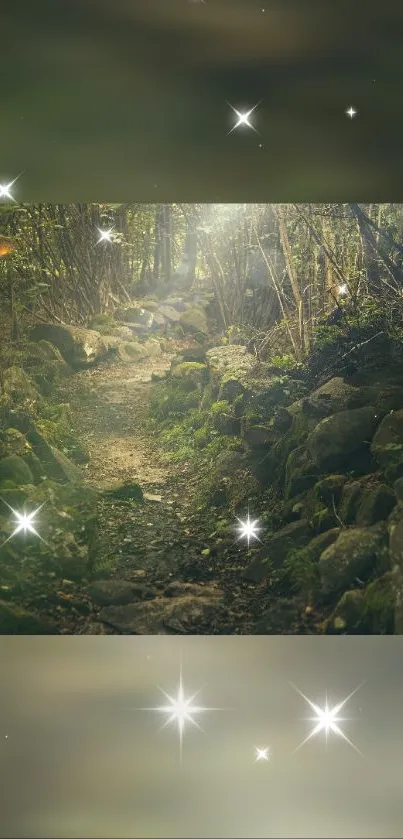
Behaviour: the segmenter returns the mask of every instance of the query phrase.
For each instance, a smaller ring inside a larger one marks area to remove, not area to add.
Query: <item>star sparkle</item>
[[[357,111],[353,106],[349,106],[349,107],[350,108],[346,109],[345,114],[351,119],[352,119],[357,115]]]
[[[358,690],[360,686],[356,688],[342,701],[333,707],[329,707],[327,696],[324,708],[309,700],[295,685],[291,685],[309,705],[317,716],[309,718],[310,721],[316,723],[309,734],[296,749],[294,753],[298,751],[306,742],[324,730],[327,744],[329,732],[332,732],[344,740],[359,754],[361,754],[358,749],[350,739],[345,734],[338,724],[346,720],[347,718],[339,716],[339,713],[346,704]]]
[[[346,283],[342,283],[344,284],[339,285],[338,289],[338,293],[340,296],[344,296],[348,294],[348,288]]]
[[[112,240],[111,235],[113,231],[113,227],[107,230],[103,230],[99,228],[98,227],[98,231],[100,235],[100,237],[97,242],[97,244],[104,241],[105,242],[111,242]]]
[[[248,548],[250,545],[251,539],[256,539],[260,541],[258,534],[259,530],[258,525],[259,519],[253,520],[250,519],[249,510],[247,520],[242,521],[241,519],[237,518],[239,525],[238,529],[239,535],[238,541],[243,538],[247,540]]]
[[[271,751],[270,747],[255,747],[255,762],[265,761],[269,762],[271,758]]]
[[[171,724],[176,724],[178,729],[180,752],[180,761],[182,762],[183,739],[185,731],[186,723],[190,723],[201,731],[203,730],[194,718],[194,716],[207,711],[222,710],[217,708],[209,708],[204,706],[192,704],[197,695],[200,693],[200,689],[190,696],[186,698],[184,688],[181,667],[180,674],[179,683],[176,696],[172,696],[159,687],[159,689],[171,704],[149,708],[145,708],[139,709],[145,711],[153,711],[168,714],[168,718],[161,728],[164,728]]]
[[[1,547],[9,541],[16,535],[21,532],[28,533],[26,532],[32,533],[45,542],[45,541],[39,534],[34,526],[34,521],[37,514],[46,502],[44,502],[35,510],[28,514],[25,510],[23,512],[19,512],[13,509],[7,502],[2,499],[4,504],[9,508],[14,515],[16,527],[9,537],[2,543]]]
[[[245,126],[252,129],[258,134],[260,134],[255,127],[250,121],[250,117],[253,112],[257,109],[261,102],[259,102],[248,111],[246,112],[241,112],[229,103],[227,103],[234,112],[238,118],[238,120],[236,123],[228,133],[230,135],[233,131],[241,126]]]
[[[19,174],[16,178],[7,184],[0,184],[0,199],[12,200],[16,204],[16,200],[11,192],[12,188],[20,176]]]

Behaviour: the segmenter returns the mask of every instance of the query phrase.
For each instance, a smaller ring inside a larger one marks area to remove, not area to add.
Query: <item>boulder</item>
[[[172,306],[168,305],[160,305],[157,311],[166,321],[173,323],[179,323],[181,314],[177,309]]]
[[[354,587],[358,580],[358,586],[367,580],[376,572],[388,570],[387,539],[386,526],[378,524],[370,528],[351,528],[342,530],[336,542],[332,544],[322,553],[318,565],[318,569],[321,581],[321,589],[324,596],[335,596]]]
[[[320,387],[315,390],[304,400],[303,409],[308,415],[316,416],[321,419],[343,411],[365,406],[371,403],[371,398],[373,398],[373,391],[369,388],[359,388],[347,383],[342,377],[334,377]]]
[[[88,587],[87,592],[93,603],[100,606],[121,605],[125,605],[139,600],[148,599],[153,596],[151,591],[144,584],[137,582],[133,583],[125,580],[99,580]]]
[[[368,585],[362,590],[351,590],[344,593],[339,601],[330,618],[326,621],[325,630],[328,634],[393,634],[395,626],[395,604],[393,574],[388,572]]]
[[[20,367],[14,365],[4,370],[3,374],[4,382],[4,391],[5,395],[10,397],[12,402],[18,403],[22,403],[26,401],[35,401],[38,397],[38,393],[28,374]]]
[[[64,359],[72,368],[77,369],[90,366],[96,363],[106,356],[107,348],[99,332],[81,327],[48,323],[37,325],[30,330],[29,336],[31,340],[36,341],[46,340],[55,345],[60,351]]]
[[[279,530],[270,538],[264,548],[257,554],[244,572],[244,578],[248,581],[258,583],[265,578],[271,569],[277,569],[281,567],[289,552],[307,545],[311,539],[312,531],[308,521],[302,520],[292,522]]]
[[[400,410],[391,412],[383,418],[373,438],[371,448],[372,453],[383,469],[394,473],[394,477],[401,477],[396,470],[403,465],[403,410]]]
[[[304,445],[292,451],[289,455],[286,462],[285,481],[285,497],[289,499],[309,489],[316,484],[319,473],[318,468]]]
[[[27,463],[19,455],[11,455],[0,460],[0,481],[7,479],[11,481],[16,486],[34,483],[33,482],[33,475]]]
[[[103,336],[103,339],[109,353],[113,354],[117,358],[124,363],[131,363],[143,359],[146,355],[143,345],[134,341],[129,342],[125,341],[118,337],[112,336]]]
[[[188,591],[184,583],[182,596],[166,596],[120,606],[110,606],[103,609],[100,615],[101,620],[122,634],[137,635],[174,634],[201,634],[210,633],[217,627],[223,626],[228,622],[227,613],[222,601],[223,592],[211,586],[192,585]]]
[[[205,312],[199,308],[192,308],[180,314],[179,322],[181,327],[186,331],[194,333],[200,333],[204,335],[208,335],[209,329]]]
[[[335,470],[346,465],[350,457],[360,450],[369,446],[380,419],[374,407],[369,406],[340,412],[322,420],[309,435],[307,442],[307,448],[316,466],[322,471]]]
[[[364,494],[357,511],[356,522],[358,526],[370,526],[380,521],[386,520],[395,506],[397,502],[396,496],[393,490],[386,484],[380,484],[380,485],[367,489]]]

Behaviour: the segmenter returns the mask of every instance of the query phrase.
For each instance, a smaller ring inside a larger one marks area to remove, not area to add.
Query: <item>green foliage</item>
[[[284,563],[284,572],[290,582],[293,589],[299,591],[306,596],[311,596],[318,584],[319,579],[317,563],[310,552],[309,548],[294,550],[289,552]]]
[[[179,380],[172,379],[167,382],[163,382],[155,385],[151,396],[150,405],[150,415],[155,421],[159,422],[180,417],[187,413],[191,410],[197,408],[200,400],[198,392],[193,391],[189,392]]]

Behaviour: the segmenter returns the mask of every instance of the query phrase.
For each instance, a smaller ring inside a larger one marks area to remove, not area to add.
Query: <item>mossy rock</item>
[[[375,408],[369,406],[336,413],[321,421],[311,433],[307,442],[307,448],[315,464],[321,471],[336,470],[346,466],[351,456],[363,448],[368,449],[375,431],[380,420]]]
[[[264,548],[252,561],[244,572],[244,577],[246,580],[258,583],[268,574],[271,569],[278,569],[282,567],[287,556],[291,551],[305,546],[310,542],[312,535],[312,531],[309,522],[305,520],[300,520],[287,525],[271,536]]]
[[[57,629],[54,624],[22,608],[10,604],[0,600],[0,634],[5,635],[34,635],[57,634]]]
[[[200,308],[194,307],[180,314],[179,323],[182,328],[195,334],[208,335],[209,330],[206,316],[204,310]]]
[[[142,502],[144,497],[141,486],[135,482],[127,481],[123,483],[104,489],[104,494],[117,500],[133,500],[138,502]]]
[[[22,404],[26,401],[35,401],[38,397],[38,392],[29,376],[22,367],[13,365],[4,371],[4,392],[6,396],[9,396],[14,404],[18,405]]]
[[[89,328],[97,331],[101,334],[109,334],[111,329],[116,326],[116,321],[113,315],[109,313],[99,313],[92,318],[89,324]]]
[[[340,500],[342,491],[347,479],[345,475],[328,475],[316,483],[314,488],[318,499],[324,503],[327,507],[333,508],[333,503],[337,506]]]
[[[203,363],[192,361],[185,361],[173,367],[171,375],[175,378],[181,379],[189,389],[201,389],[208,381],[209,375],[207,366]]]
[[[395,595],[393,575],[389,572],[382,577],[372,582],[363,589],[357,589],[348,591],[343,594],[332,614],[326,623],[325,630],[328,634],[393,634],[395,626]]]
[[[374,575],[388,571],[389,561],[387,546],[387,531],[385,526],[379,524],[369,528],[350,528],[342,530],[337,541],[328,547],[321,556],[318,565],[321,582],[321,592],[326,597],[333,597],[339,595],[344,591],[352,588],[357,581],[366,582]]]
[[[388,469],[390,475],[395,472],[403,463],[403,410],[399,410],[390,413],[382,420],[372,441],[371,450],[374,456],[383,469]],[[400,477],[396,472],[395,478]]]
[[[33,484],[33,475],[27,463],[22,458],[17,455],[11,455],[0,460],[0,480],[5,479],[10,479],[16,485]]]
[[[309,454],[305,446],[302,446],[292,451],[289,455],[286,462],[285,485],[285,497],[289,499],[311,488],[316,484],[318,477],[318,469]]]
[[[335,542],[339,535],[339,528],[336,528],[320,534],[315,537],[303,548],[289,552],[284,563],[284,570],[291,584],[292,588],[296,589],[312,597],[314,593],[319,587],[320,582],[318,570],[318,562],[321,555],[327,547]]]
[[[322,534],[339,526],[339,521],[336,514],[331,510],[326,507],[314,513],[312,520],[312,526],[315,533]]]
[[[397,502],[396,496],[393,490],[387,484],[381,484],[373,488],[366,490],[358,508],[356,518],[356,522],[358,526],[369,526],[375,524],[380,521],[385,521],[389,516]]]
[[[240,421],[235,417],[235,413],[232,405],[228,401],[222,400],[213,403],[210,410],[211,414],[211,421],[213,426],[216,431],[224,435],[230,435],[239,433],[240,427]]]
[[[365,492],[365,489],[359,481],[352,481],[346,483],[343,488],[338,514],[344,525],[348,525],[353,524],[356,520],[357,513]]]

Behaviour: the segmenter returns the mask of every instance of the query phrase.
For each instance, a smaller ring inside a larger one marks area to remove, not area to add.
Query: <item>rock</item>
[[[289,411],[285,408],[280,407],[276,411],[273,417],[272,424],[274,430],[283,433],[289,430],[293,422],[293,418]]]
[[[363,485],[358,481],[352,481],[345,484],[343,488],[338,515],[345,526],[355,522],[357,513],[358,510],[365,491]]]
[[[74,326],[48,323],[37,325],[31,329],[29,336],[31,340],[36,341],[46,340],[55,345],[60,351],[66,362],[75,369],[91,366],[106,356],[107,349],[101,335],[97,331]]]
[[[161,597],[153,600],[130,604],[123,606],[107,607],[102,610],[100,617],[103,622],[110,625],[121,634],[145,635],[166,634],[211,634],[217,623],[222,624],[226,617],[227,612],[221,601],[224,592],[212,587],[192,585],[192,592],[178,596]]]
[[[129,341],[133,340],[133,330],[127,326],[119,325],[111,329],[111,336],[107,336],[109,341],[111,337],[118,337],[125,341]],[[105,335],[104,338],[105,341]]]
[[[366,490],[358,508],[356,518],[356,522],[359,527],[373,525],[380,521],[386,520],[392,511],[396,504],[396,496],[392,489],[386,484],[381,484],[373,488]]]
[[[292,451],[289,455],[286,462],[285,483],[285,497],[289,499],[311,488],[317,481],[319,473],[317,467],[305,446],[301,446]]]
[[[298,634],[300,618],[300,610],[294,601],[281,598],[263,612],[261,619],[257,623],[253,634],[263,635],[270,634],[276,635],[281,634]]]
[[[214,385],[218,391],[221,381],[225,375],[231,380],[238,382],[253,369],[256,363],[254,358],[247,350],[245,346],[234,345],[217,347],[207,350],[206,355],[207,364]],[[240,382],[237,394],[241,394],[246,390]]]
[[[103,336],[103,339],[109,353],[114,353],[112,354],[124,363],[131,363],[142,359],[147,355],[143,345],[134,341],[130,342],[124,341],[117,337],[111,336]]]
[[[403,502],[403,477],[399,477],[394,483],[393,488],[396,496],[399,502]]]
[[[27,438],[35,454],[39,460],[47,477],[56,481],[78,483],[82,483],[83,478],[79,468],[63,453],[55,447],[50,445],[40,433],[35,429],[27,431]]]
[[[4,378],[4,391],[5,395],[10,397],[13,402],[20,404],[26,401],[35,401],[38,397],[38,393],[29,376],[23,369],[14,365],[4,370],[3,376]]]
[[[195,333],[200,333],[208,336],[209,329],[205,312],[199,308],[192,308],[180,314],[179,322],[183,329]]]
[[[315,484],[315,492],[319,500],[331,508],[333,507],[333,503],[337,506],[340,500],[342,491],[347,479],[345,475],[329,475],[324,478]]]
[[[139,600],[147,599],[153,596],[152,591],[140,583],[133,583],[123,580],[101,580],[87,587],[88,595],[95,604],[100,606],[119,605],[125,605],[133,602]]]
[[[202,363],[204,364],[206,360],[206,350],[203,346],[199,345],[195,345],[184,348],[181,352],[181,355],[184,361],[192,361]]]
[[[311,433],[307,441],[307,449],[317,467],[322,471],[335,470],[346,465],[350,457],[361,449],[368,448],[380,419],[374,407],[368,406],[337,413],[321,421]]]
[[[369,528],[351,528],[341,531],[339,538],[322,553],[318,564],[318,568],[321,581],[321,589],[324,596],[334,596],[353,587],[357,581],[366,582],[374,572],[380,569],[385,572],[388,566],[386,528],[379,524]]]
[[[316,416],[320,419],[330,416],[336,413],[369,405],[374,396],[374,389],[366,387],[357,387],[347,383],[342,377],[334,377],[320,387],[313,391],[304,401],[303,410],[310,415]]]
[[[6,479],[10,479],[15,486],[33,483],[33,475],[26,462],[22,458],[17,455],[11,455],[0,460],[0,481]]]
[[[331,616],[325,626],[325,631],[330,634],[393,634],[395,626],[395,595],[392,572],[388,572],[378,579],[367,585],[364,590],[352,590],[344,593]]]
[[[104,493],[109,496],[118,500],[129,500],[131,499],[139,502],[143,501],[144,498],[142,489],[138,483],[130,481],[126,481],[123,483],[118,483],[104,488]]]
[[[360,590],[351,590],[344,593],[330,617],[325,624],[325,632],[329,634],[361,634],[365,609],[364,593]]]
[[[243,433],[243,438],[252,448],[256,448],[268,446],[271,446],[273,442],[273,436],[269,428],[261,425],[257,425],[251,426]]]
[[[313,562],[319,561],[320,557],[325,550],[338,539],[340,532],[340,527],[335,527],[319,534],[316,536],[302,549]]]
[[[25,455],[29,449],[29,445],[27,443],[25,435],[16,429],[12,428],[8,428],[3,432],[0,431],[0,459],[12,455],[17,455],[21,457]]]
[[[163,316],[164,319],[172,323],[179,323],[181,315],[179,311],[172,306],[168,305],[161,305],[158,309],[158,313]]]
[[[34,635],[57,634],[57,630],[54,624],[26,610],[0,600],[0,634],[5,635]]]
[[[401,477],[397,474],[396,469],[403,464],[403,409],[389,414],[382,420],[372,441],[371,451],[374,456],[383,469],[395,472],[394,477]]]
[[[270,538],[265,546],[252,560],[243,575],[245,580],[256,583],[261,582],[273,568],[277,569],[281,567],[289,552],[304,546],[310,541],[312,534],[311,528],[307,520],[300,520],[289,523],[278,531]]]
[[[207,383],[208,379],[208,369],[206,365],[199,362],[185,361],[177,365],[172,368],[172,374],[173,378],[181,379],[190,389],[201,389],[203,385]]]
[[[155,358],[161,356],[162,352],[160,342],[156,339],[150,338],[142,344],[142,348],[146,356],[150,358]]]

